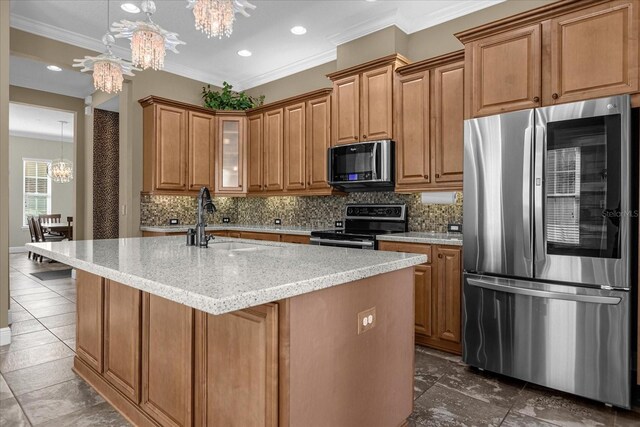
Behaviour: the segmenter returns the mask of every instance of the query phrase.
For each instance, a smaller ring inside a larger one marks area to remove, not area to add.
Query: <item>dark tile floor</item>
[[[72,279],[41,281],[28,273],[65,268],[62,264],[29,262],[25,254],[12,254],[10,261],[10,281],[13,341],[10,346],[0,347],[0,426],[125,426],[129,425],[113,408],[71,371],[75,346],[75,285]],[[477,371],[464,365],[459,357],[417,346],[415,354],[416,364],[414,393],[415,407],[409,423],[413,426],[640,426],[640,413],[608,408],[601,404],[508,378]]]

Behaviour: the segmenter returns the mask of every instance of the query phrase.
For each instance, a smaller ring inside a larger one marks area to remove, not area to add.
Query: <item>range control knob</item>
[[[347,211],[347,215],[353,215],[354,213],[354,208],[348,208]]]

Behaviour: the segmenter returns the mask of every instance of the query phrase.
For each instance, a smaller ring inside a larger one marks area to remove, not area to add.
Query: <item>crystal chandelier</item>
[[[159,70],[163,68],[166,49],[178,53],[176,46],[186,44],[177,38],[179,34],[167,31],[151,20],[151,16],[156,12],[156,4],[151,0],[144,0],[141,5],[141,9],[147,16],[147,21],[137,21],[135,22],[124,20],[112,24],[111,31],[116,32],[115,38],[127,38],[131,40],[132,59],[133,65],[143,69],[152,68],[155,70]]]
[[[60,121],[61,127],[61,135],[60,139],[61,145],[61,153],[60,158],[52,161],[49,165],[47,170],[47,174],[55,183],[67,183],[73,180],[73,164],[70,160],[64,159],[63,151],[64,147],[63,133],[64,125],[68,123],[65,121]]]
[[[206,34],[208,38],[213,37],[221,38],[225,36],[229,37],[233,30],[233,24],[235,20],[235,13],[238,12],[248,17],[249,15],[246,9],[255,9],[256,6],[244,0],[187,0],[188,4],[187,7],[192,8],[195,19],[195,27]]]
[[[81,72],[93,71],[93,80],[95,89],[108,93],[116,93],[122,90],[123,79],[123,74],[133,76],[132,70],[140,70],[133,67],[130,63],[119,58],[114,55],[111,50],[111,46],[115,44],[115,39],[110,33],[106,33],[102,39],[106,52],[96,57],[86,56],[82,59],[74,59],[73,67],[82,67]],[[109,23],[109,3],[107,0],[107,28]]]

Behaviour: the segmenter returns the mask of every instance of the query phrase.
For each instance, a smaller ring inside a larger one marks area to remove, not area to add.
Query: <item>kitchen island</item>
[[[401,426],[413,409],[413,267],[426,261],[425,255],[395,253],[222,238],[211,241],[209,250],[186,246],[184,237],[160,237],[30,244],[29,250],[77,268],[77,354],[73,369],[134,424],[173,426]]]

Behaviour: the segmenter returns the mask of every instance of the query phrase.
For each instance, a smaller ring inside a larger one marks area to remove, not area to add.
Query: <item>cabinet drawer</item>
[[[240,237],[244,239],[261,240],[276,241],[280,241],[280,235],[278,234],[269,233],[251,232],[240,232]]]
[[[305,244],[309,244],[310,242],[310,238],[309,236],[301,235],[296,235],[282,234],[281,237],[281,241],[283,242],[290,243]]]
[[[432,246],[427,244],[411,243],[396,243],[396,247],[395,251],[398,252],[414,253],[427,255],[428,259],[426,264],[430,264],[432,260]]]

